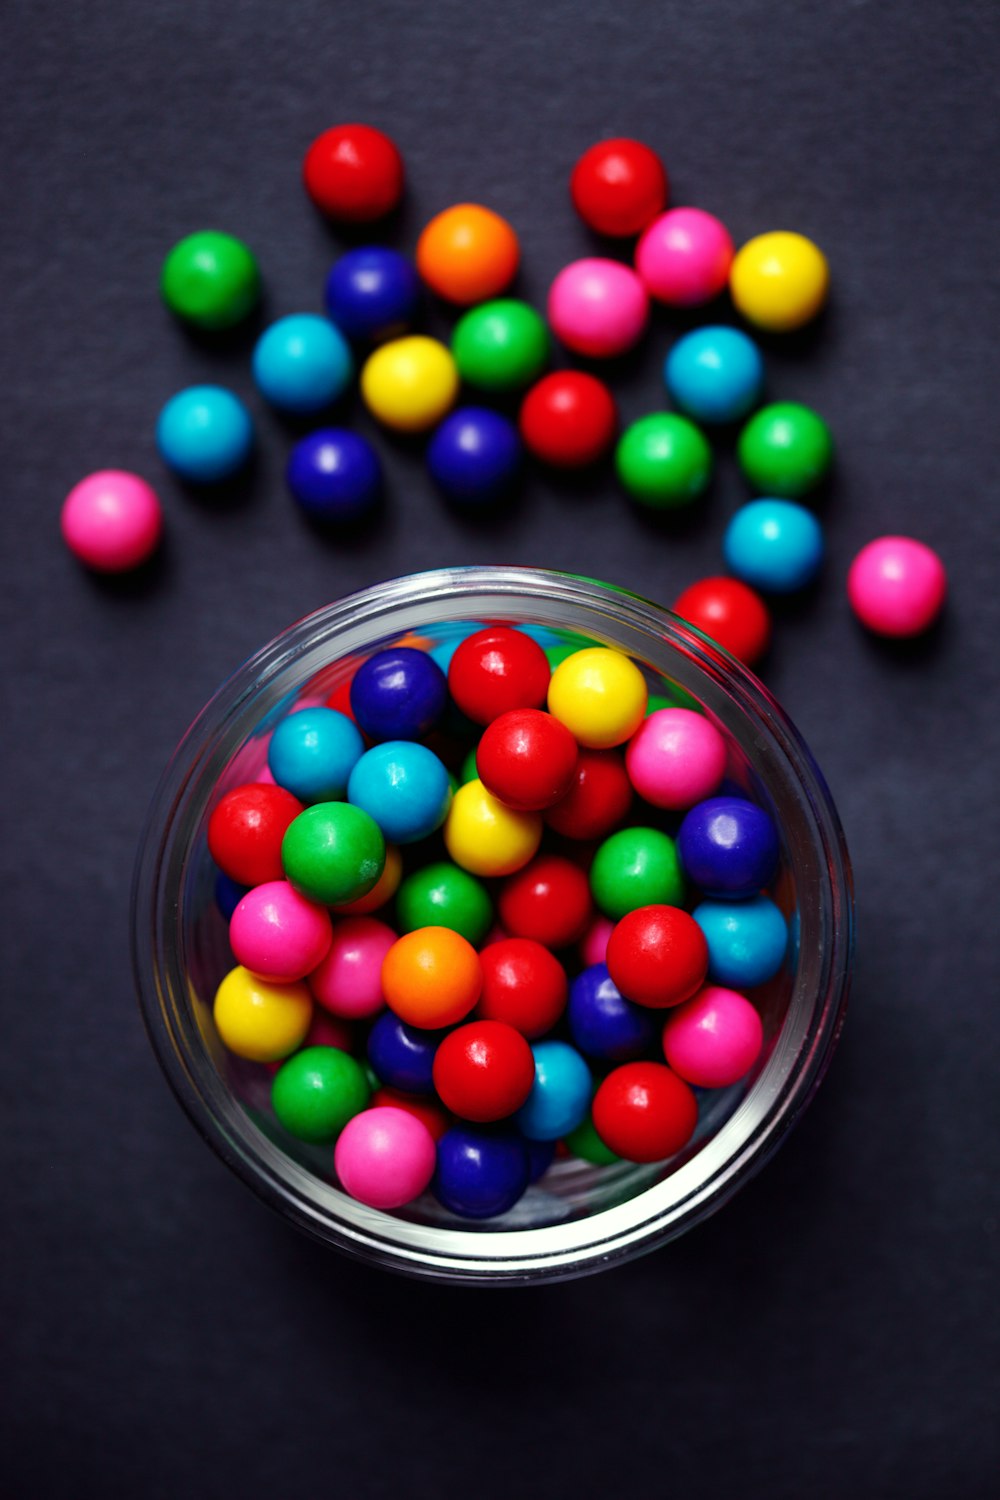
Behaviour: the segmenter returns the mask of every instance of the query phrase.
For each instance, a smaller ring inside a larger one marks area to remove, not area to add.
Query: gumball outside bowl
[[[514,1284],[581,1276],[658,1247],[716,1211],[767,1161],[813,1096],[835,1048],[846,1006],[852,953],[853,901],[849,860],[831,795],[799,734],[757,679],[705,637],[663,608],[607,584],[533,568],[471,567],[428,572],[383,583],[343,599],[293,625],[237,670],[208,703],[173,754],[153,799],[136,866],[132,907],[133,958],[143,1018],[161,1065],[182,1106],[221,1158],[270,1206],[319,1240],[375,1265],[441,1281]],[[333,1145],[313,1146],[286,1134],[270,1109],[272,1070],[227,1052],[214,1026],[212,1004],[216,989],[233,962],[207,842],[208,817],[224,791],[257,778],[266,766],[268,736],[289,708],[329,697],[373,651],[400,643],[429,649],[448,641],[469,621],[534,626],[549,644],[608,645],[630,656],[646,675],[651,692],[690,697],[722,732],[728,746],[727,780],[769,810],[780,833],[781,863],[771,894],[789,922],[788,952],[779,974],[750,994],[763,1022],[764,1048],[748,1077],[728,1088],[699,1093],[699,1126],[685,1149],[664,1163],[596,1165],[561,1157],[507,1215],[475,1222],[452,1214],[429,1192],[400,1211],[377,1211],[346,1195],[336,1183]]]

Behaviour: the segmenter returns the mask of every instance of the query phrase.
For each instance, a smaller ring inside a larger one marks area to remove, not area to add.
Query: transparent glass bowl
[[[211,1146],[268,1204],[323,1241],[362,1259],[410,1274],[451,1281],[521,1282],[578,1276],[652,1249],[718,1209],[769,1158],[812,1096],[827,1066],[842,1024],[849,985],[853,916],[850,866],[840,825],[825,782],[797,731],[759,682],[711,641],[660,607],[599,582],[541,570],[507,567],[471,567],[436,571],[386,582],[341,600],[293,625],[242,666],[205,707],[175,751],[154,797],[136,864],[132,909],[133,958],[143,1017],[158,1058],[180,1102]],[[358,658],[412,635],[433,643],[466,620],[498,620],[547,628],[562,638],[578,634],[620,649],[644,666],[654,691],[662,680],[692,694],[727,735],[731,746],[728,775],[773,812],[782,837],[782,869],[773,895],[788,916],[791,936],[784,972],[753,995],[764,1019],[765,1049],[751,1076],[731,1089],[701,1095],[698,1132],[686,1150],[666,1164],[595,1167],[576,1160],[559,1161],[497,1227],[455,1219],[429,1195],[398,1215],[374,1211],[342,1194],[332,1178],[332,1149],[306,1146],[283,1134],[268,1110],[270,1074],[225,1052],[215,1033],[210,1010],[217,984],[233,962],[214,896],[215,871],[207,851],[206,823],[219,791],[255,778],[266,762],[266,735],[296,698],[328,693],[349,674]]]

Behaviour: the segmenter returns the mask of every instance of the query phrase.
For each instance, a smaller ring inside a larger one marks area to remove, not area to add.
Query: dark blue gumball
[[[657,1024],[652,1012],[625,999],[612,981],[607,966],[602,963],[587,968],[573,981],[568,1001],[567,1018],[572,1037],[579,1050],[589,1056],[618,1063],[634,1060],[648,1053],[657,1041]]]
[[[525,1139],[524,1143],[528,1156],[529,1172],[528,1183],[533,1183],[539,1180],[550,1167],[555,1157],[556,1141],[538,1141]]]
[[[377,504],[382,484],[381,467],[376,452],[363,437],[347,429],[327,428],[310,434],[294,445],[286,467],[286,481],[293,498],[313,520],[325,523],[352,521],[369,512]]]
[[[220,870],[216,878],[215,887],[215,897],[216,903],[223,917],[228,921],[242,898],[251,888],[235,881]]]
[[[779,857],[779,841],[774,822],[766,811],[751,801],[738,797],[715,797],[695,805],[685,816],[677,836],[677,848],[681,863],[688,878],[710,896],[743,898],[753,896],[771,881],[776,871]]]
[[[494,502],[508,492],[518,477],[522,459],[522,444],[516,428],[511,421],[499,413],[486,408],[466,407],[455,411],[440,424],[427,449],[427,463],[432,478],[447,499],[459,505],[477,506]]]
[[[375,741],[392,739],[413,740],[422,738],[444,712],[448,699],[447,678],[429,654],[411,647],[395,647],[375,653],[356,672],[350,687],[351,709],[360,728]]]
[[[412,323],[418,309],[421,292],[420,279],[413,264],[397,251],[380,246],[365,246],[348,251],[337,260],[328,274],[326,285],[326,305],[329,316],[349,339],[363,341],[380,341],[400,334]]]
[[[409,1093],[433,1094],[433,1061],[444,1032],[420,1029],[409,1026],[390,1011],[384,1011],[377,1018],[369,1034],[367,1046],[368,1059],[380,1081],[387,1086]]]
[[[442,1205],[457,1215],[477,1219],[491,1218],[509,1210],[523,1195],[529,1180],[529,1158],[524,1142],[515,1134],[508,1132],[488,1132],[460,1125],[452,1128],[441,1137],[437,1147],[437,1167],[431,1188]]]

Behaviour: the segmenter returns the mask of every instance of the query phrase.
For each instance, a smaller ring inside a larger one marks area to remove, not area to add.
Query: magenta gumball
[[[615,925],[613,921],[599,913],[591,922],[579,944],[579,953],[584,966],[588,968],[605,962],[608,941]]]
[[[386,1210],[402,1207],[417,1198],[429,1185],[436,1163],[435,1142],[426,1124],[411,1113],[393,1106],[379,1106],[362,1111],[350,1119],[337,1140],[334,1159],[336,1173],[345,1192],[370,1207]]]
[[[148,559],[158,545],[162,532],[162,511],[155,490],[139,476],[127,471],[107,470],[94,472],[76,484],[66,497],[61,511],[61,531],[67,546],[80,561],[95,571],[116,574],[133,569]]]
[[[646,718],[629,743],[626,752],[626,768],[631,782],[640,796],[656,807],[677,811],[686,810],[715,792],[725,774],[727,757],[726,744],[719,730],[702,715],[683,708],[666,708],[654,712]]]
[[[706,986],[691,999],[672,1012],[663,1029],[663,1048],[667,1064],[686,1082],[704,1088],[727,1088],[743,1078],[759,1057],[763,1039],[762,1023],[753,1005],[738,992],[717,986]]]
[[[932,549],[915,539],[902,536],[885,536],[868,543],[855,557],[848,574],[847,587],[849,602],[859,620],[873,632],[887,637],[906,638],[921,634],[933,624],[943,607],[947,590],[947,579],[944,565]]]
[[[602,358],[618,355],[631,348],[643,334],[648,318],[648,297],[641,280],[630,268],[616,261],[594,257],[570,263],[556,277],[549,292],[548,315],[553,332],[567,348],[583,356]]]
[[[240,900],[232,915],[229,931],[230,943],[236,960],[252,973],[276,983],[289,983],[303,979],[321,962],[330,945],[332,925],[327,909],[306,899],[285,880],[267,882],[253,888]]]
[[[381,971],[384,958],[397,939],[397,934],[386,924],[374,918],[360,916],[345,918],[335,923],[326,957],[309,976],[309,985],[317,1002],[333,1015],[350,1020],[368,1018],[379,1012],[385,1004],[381,982]]]
[[[651,224],[638,242],[635,259],[637,272],[650,296],[669,305],[683,307],[699,306],[719,295],[726,287],[734,254],[733,240],[725,226],[711,214],[696,208],[675,208],[664,213]]]

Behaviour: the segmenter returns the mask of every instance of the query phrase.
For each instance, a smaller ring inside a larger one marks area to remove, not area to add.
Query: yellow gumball
[[[371,413],[386,426],[405,432],[422,431],[438,423],[454,403],[459,389],[459,377],[456,364],[449,350],[437,340],[421,335],[412,335],[386,343],[371,354],[363,367],[360,380],[362,396]]]
[[[237,966],[227,974],[219,986],[214,1001],[213,1015],[218,1034],[227,1048],[238,1055],[256,1062],[271,1062],[287,1057],[301,1045],[308,1031],[313,1015],[313,999],[305,983],[275,984],[256,977],[242,966]]]
[[[752,323],[765,330],[779,332],[794,330],[815,318],[825,303],[829,285],[829,267],[825,256],[811,240],[796,232],[776,231],[757,236],[742,247],[734,258],[730,271],[730,289],[733,301],[739,312]]]
[[[453,798],[443,830],[445,844],[454,862],[474,874],[487,877],[509,875],[525,866],[537,852],[544,826],[538,814],[513,811],[492,795],[477,778],[459,788]]]
[[[643,721],[649,692],[641,672],[628,657],[610,648],[594,647],[576,652],[562,661],[553,673],[548,690],[548,711],[570,729],[579,744],[589,748],[605,749],[627,741]]]

